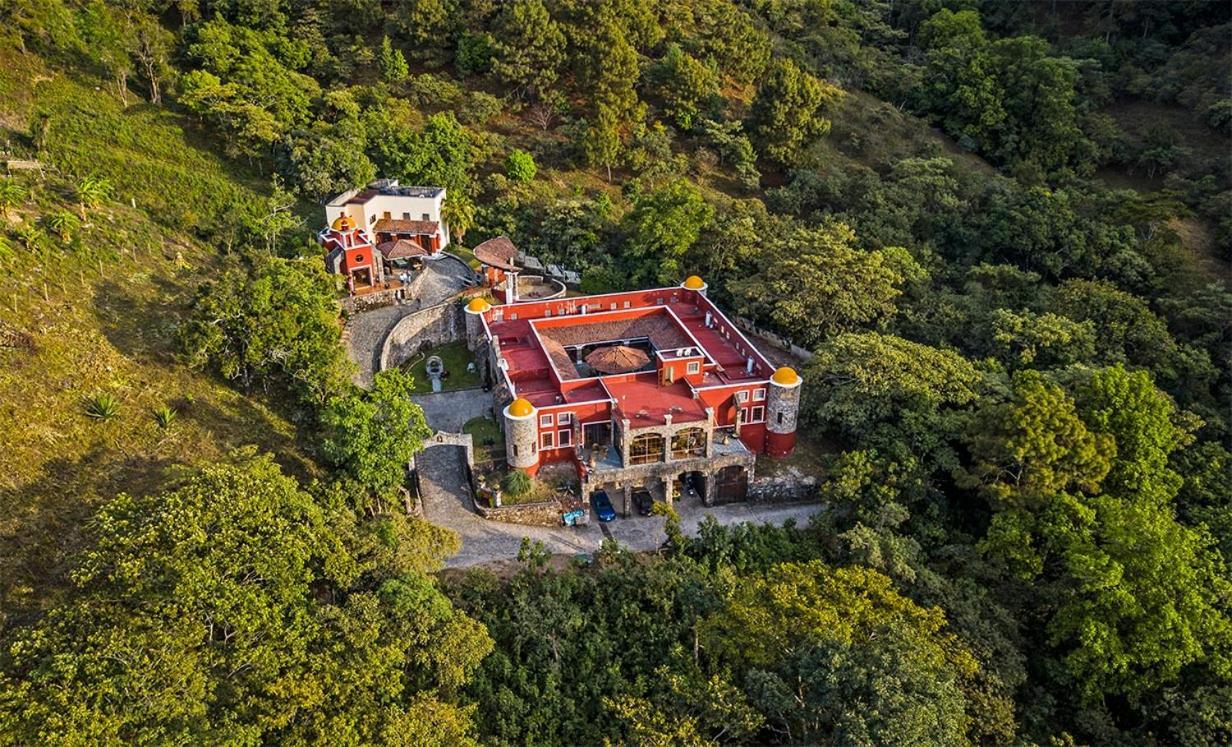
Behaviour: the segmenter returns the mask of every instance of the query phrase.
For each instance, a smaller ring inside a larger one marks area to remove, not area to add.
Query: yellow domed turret
[[[705,288],[706,284],[699,275],[691,275],[683,282],[682,287],[692,290],[701,290]]]
[[[777,369],[770,379],[775,383],[784,386],[792,386],[799,382],[800,378],[796,371],[790,367],[784,366]]]
[[[532,404],[524,398],[516,398],[508,407],[508,412],[511,416],[521,418],[527,417],[533,414],[534,408]]]
[[[466,307],[467,310],[474,313],[482,313],[487,311],[491,308],[491,304],[485,299],[481,297],[476,297],[469,301]]]
[[[331,227],[333,230],[343,232],[348,232],[355,229],[354,221],[347,215],[343,214],[334,220]]]

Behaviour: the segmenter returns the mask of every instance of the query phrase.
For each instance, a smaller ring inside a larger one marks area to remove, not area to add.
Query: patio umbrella
[[[617,345],[597,349],[585,356],[585,361],[593,369],[602,373],[612,374],[628,372],[640,369],[649,363],[649,356],[640,349],[622,345]]]

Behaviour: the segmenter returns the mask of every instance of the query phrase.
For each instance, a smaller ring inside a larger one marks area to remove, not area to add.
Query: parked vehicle
[[[653,509],[654,499],[648,490],[644,489],[638,489],[633,492],[633,500],[639,515],[644,516],[650,516]]]
[[[614,520],[617,515],[610,499],[604,491],[596,491],[592,497],[592,504],[599,520],[603,522],[608,522]]]

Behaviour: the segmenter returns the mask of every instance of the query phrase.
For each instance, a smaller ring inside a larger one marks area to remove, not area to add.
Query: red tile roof
[[[517,253],[516,247],[507,236],[499,236],[483,242],[473,248],[473,254],[482,264],[508,271],[516,271],[520,269],[514,264]]]
[[[376,222],[374,230],[378,233],[429,235],[437,233],[439,229],[439,223],[434,221],[389,219],[381,219]]]
[[[386,259],[390,260],[423,256],[427,256],[428,252],[416,241],[405,239],[397,239],[399,240],[383,242],[377,245],[377,248]]]

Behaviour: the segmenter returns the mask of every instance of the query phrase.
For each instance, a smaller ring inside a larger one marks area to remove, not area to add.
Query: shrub
[[[155,421],[160,428],[165,430],[171,427],[177,416],[177,412],[172,408],[165,405],[154,410],[153,415]]]
[[[532,487],[532,479],[528,474],[519,470],[515,470],[506,475],[502,482],[502,489],[511,496],[520,496],[529,492]]]
[[[98,420],[109,420],[119,415],[119,403],[115,396],[107,392],[99,392],[88,398],[85,403],[85,414],[89,417]]]
[[[537,172],[537,167],[531,154],[521,149],[514,149],[508,156],[506,164],[506,173],[511,180],[522,183],[530,182],[535,176]]]

